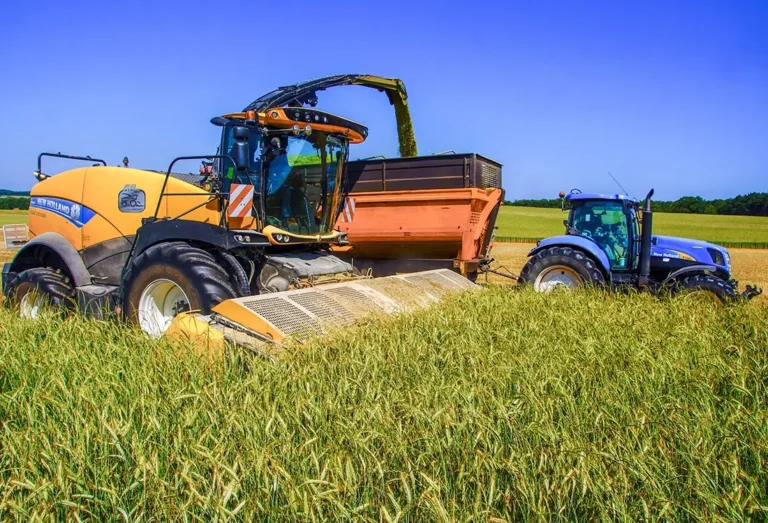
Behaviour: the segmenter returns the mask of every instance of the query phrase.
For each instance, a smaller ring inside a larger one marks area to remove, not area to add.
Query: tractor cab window
[[[630,253],[628,222],[622,201],[586,201],[572,209],[572,226],[578,234],[595,242],[607,255],[613,270],[627,270]]]
[[[337,198],[339,167],[346,160],[346,142],[322,132],[315,132],[308,136],[285,136],[271,140],[277,141],[265,157],[265,194],[266,223],[286,231],[298,234],[327,234],[334,228],[334,214]]]

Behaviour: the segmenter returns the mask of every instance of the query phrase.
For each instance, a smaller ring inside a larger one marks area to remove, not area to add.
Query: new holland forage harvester
[[[256,100],[242,111],[211,119],[222,131],[218,155],[178,157],[171,162],[167,172],[113,167],[96,158],[44,153],[39,156],[29,213],[30,240],[3,269],[3,292],[20,306],[21,314],[36,317],[43,302],[101,317],[108,310],[138,323],[150,335],[172,334],[203,337],[221,344],[225,339],[269,355],[280,350],[280,342],[344,325],[376,313],[390,313],[426,306],[454,293],[476,287],[470,280],[487,257],[495,216],[502,198],[500,166],[475,155],[410,158],[406,168],[388,170],[376,160],[384,187],[347,199],[349,189],[365,183],[366,162],[358,163],[351,182],[347,174],[349,145],[364,142],[369,131],[362,125],[316,109],[318,91],[341,85],[361,85],[385,91],[395,108],[402,156],[417,155],[404,86],[397,80],[361,75],[341,75],[281,88]],[[50,177],[42,172],[42,159],[50,156],[85,161],[91,164]],[[202,160],[200,175],[174,173],[174,167],[180,160]],[[445,176],[434,162],[459,162],[455,176]],[[439,191],[428,198],[412,192],[426,181]],[[367,269],[363,274],[353,264],[357,257]],[[350,251],[348,235],[360,243]],[[392,276],[370,278],[370,270]],[[417,268],[430,270],[401,275]]]

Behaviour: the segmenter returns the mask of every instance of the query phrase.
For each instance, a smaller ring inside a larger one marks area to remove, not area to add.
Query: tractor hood
[[[727,249],[715,244],[699,240],[667,236],[662,236],[654,235],[652,238],[652,244],[651,253],[652,257],[672,258],[710,265],[715,265],[725,270],[730,274],[730,258]]]

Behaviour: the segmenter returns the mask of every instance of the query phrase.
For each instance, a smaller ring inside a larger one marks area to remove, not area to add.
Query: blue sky
[[[0,188],[29,189],[38,152],[55,151],[101,157],[115,165],[127,154],[133,166],[164,169],[175,156],[213,153],[218,139],[217,129],[208,123],[211,116],[238,110],[274,87],[329,74],[360,72],[403,78],[407,86],[421,154],[452,150],[481,153],[504,164],[504,185],[509,198],[554,197],[559,190],[616,191],[616,186],[606,173],[610,170],[629,192],[641,196],[653,185],[660,200],[692,194],[713,198],[768,189],[768,1],[627,1],[397,2],[53,2],[2,2],[0,42]],[[394,116],[383,94],[352,86],[321,94],[320,107],[364,123],[371,129],[369,141],[352,149],[352,157],[397,154]],[[46,172],[67,167],[53,162]]]

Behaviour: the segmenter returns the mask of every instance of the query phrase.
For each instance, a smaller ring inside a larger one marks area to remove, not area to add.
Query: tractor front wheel
[[[736,299],[738,294],[732,285],[728,282],[718,277],[710,275],[700,274],[686,278],[679,282],[675,290],[675,294],[683,295],[692,299],[699,299],[708,300],[714,302],[728,303]]]
[[[126,272],[123,296],[123,307],[128,319],[137,323],[149,335],[159,337],[167,330],[176,315],[189,311],[199,311],[203,314],[209,314],[212,308],[222,301],[237,296],[230,283],[228,274],[216,261],[210,253],[182,242],[170,242],[150,247],[133,261]]]
[[[567,247],[552,247],[542,251],[531,257],[521,272],[519,279],[520,284],[527,285],[532,285],[537,292],[549,292],[557,288],[571,289],[587,285],[601,285],[605,283],[604,275],[595,262],[586,254],[580,250]]]

